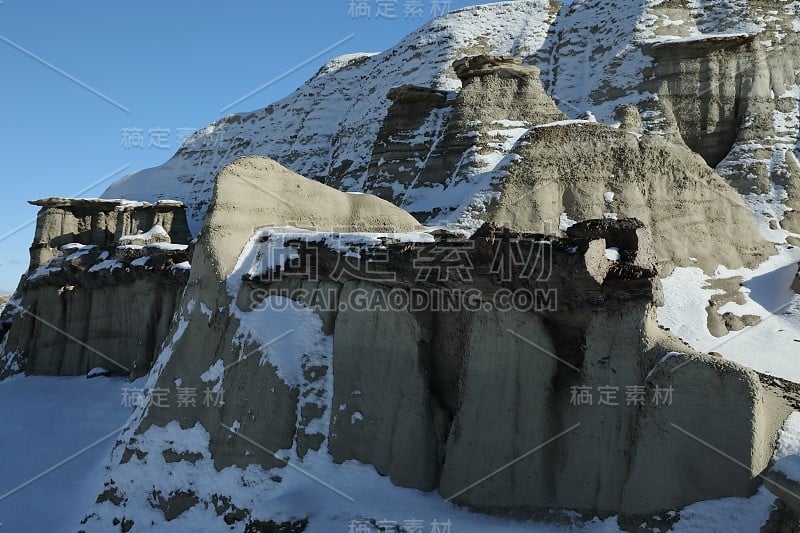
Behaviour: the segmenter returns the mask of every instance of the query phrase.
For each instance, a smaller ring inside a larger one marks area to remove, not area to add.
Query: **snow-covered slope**
[[[2,417],[3,429],[0,450],[0,531],[7,532],[23,531],[38,532],[75,531],[88,508],[97,497],[97,488],[102,485],[105,465],[119,433],[131,413],[130,392],[142,384],[132,384],[123,379],[99,377],[89,380],[84,377],[59,378],[36,376],[24,377],[20,376],[0,382],[0,405],[5,406]]]
[[[522,0],[467,8],[434,20],[382,54],[348,54],[332,61],[289,97],[260,110],[229,116],[199,131],[165,165],[135,173],[112,185],[103,196],[153,201],[162,198],[177,198],[189,205],[192,230],[199,231],[212,192],[214,175],[225,165],[243,154],[270,156],[295,172],[345,191],[373,192],[413,213],[439,215],[436,224],[456,222],[471,204],[489,202],[498,191],[485,187],[503,177],[500,168],[516,142],[532,124],[513,112],[484,127],[505,141],[492,146],[481,144],[475,123],[463,125],[458,144],[463,157],[450,158],[435,170],[454,179],[434,186],[418,171],[455,141],[447,137],[453,111],[446,103],[423,111],[411,129],[398,132],[384,126],[391,107],[390,90],[407,84],[438,90],[452,102],[462,85],[451,66],[456,59],[477,54],[510,55],[541,70],[541,82],[562,111],[573,119],[587,113],[601,122],[615,124],[620,104],[637,105],[646,130],[689,145],[718,167],[721,174],[744,193],[769,194],[796,209],[800,174],[797,162],[798,110],[797,50],[798,2],[696,0],[685,5],[657,0],[618,2],[579,0],[565,6],[546,0]],[[382,153],[387,144],[406,144],[405,159],[392,162],[404,175],[384,172]],[[790,211],[785,224],[798,228]],[[778,221],[785,212],[775,206]]]

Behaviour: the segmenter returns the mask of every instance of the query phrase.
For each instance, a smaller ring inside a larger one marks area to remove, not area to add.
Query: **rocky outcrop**
[[[760,49],[754,35],[742,34],[699,36],[689,38],[657,41],[645,44],[644,51],[655,58],[655,73],[660,85],[658,91],[660,103],[675,123],[682,138],[691,149],[701,155],[712,168],[717,166],[731,151],[744,118],[747,114],[747,96],[759,97],[752,92],[759,89],[753,72],[746,72],[744,65],[753,62]],[[698,92],[707,92],[707,98],[698,98]],[[770,95],[760,95],[765,102]]]
[[[11,327],[1,353],[2,372],[81,373],[110,362],[135,378],[148,372],[149,403],[138,409],[115,451],[112,468],[86,529],[131,528],[124,506],[146,507],[155,523],[213,507],[222,520],[267,527],[306,528],[309,516],[281,516],[282,525],[256,519],[255,478],[267,468],[271,486],[282,484],[287,463],[312,468],[331,458],[342,467],[363,462],[396,484],[429,492],[479,511],[527,516],[554,508],[634,519],[708,499],[753,495],[770,463],[778,429],[798,401],[797,391],[716,356],[696,353],[655,322],[655,309],[662,300],[660,278],[679,266],[752,268],[775,251],[760,235],[751,214],[772,219],[772,229],[798,229],[797,2],[635,0],[628,2],[523,0],[461,10],[431,23],[383,54],[350,56],[332,62],[289,98],[261,110],[226,117],[194,135],[165,166],[135,174],[110,187],[105,196],[150,200],[153,205],[120,201],[44,200],[28,273],[1,326]],[[720,336],[745,324],[709,309],[709,326]],[[184,390],[205,391],[211,402],[181,402]],[[792,523],[791,503],[784,500],[774,523]],[[186,474],[186,487],[164,480],[163,471]],[[189,224],[183,222],[179,203],[158,201],[171,196],[188,204]],[[133,305],[147,316],[108,312]],[[195,483],[199,471],[220,485]],[[429,233],[420,222],[449,228]],[[190,230],[200,241],[190,251]]]
[[[0,378],[19,372],[49,375],[82,375],[99,368],[115,374],[124,374],[136,378],[147,374],[171,326],[176,306],[187,280],[190,267],[189,235],[182,204],[175,202],[161,202],[155,205],[96,200],[50,198],[30,203],[43,206],[37,218],[36,236],[31,251],[31,269],[23,278],[14,300],[3,311],[4,342],[0,351]]]
[[[366,189],[408,210],[421,220],[446,220],[460,217],[473,219],[473,230],[483,222],[480,205],[469,206],[473,198],[451,193],[453,188],[464,187],[474,189],[473,194],[493,195],[496,184],[492,179],[492,173],[507,151],[530,125],[567,119],[542,88],[537,67],[520,65],[520,61],[509,57],[482,55],[462,58],[452,65],[462,84],[461,90],[433,108],[410,108],[405,101],[395,101],[383,122],[372,158]],[[398,116],[416,116],[415,120],[397,120]],[[411,166],[408,161],[415,159],[425,163]]]
[[[183,204],[175,201],[163,200],[153,204],[115,200],[48,198],[30,202],[30,204],[42,208],[37,216],[36,232],[31,250],[30,272],[39,267],[58,254],[63,246],[71,244],[90,245],[107,248],[121,242],[124,237],[131,236],[159,227],[167,234],[161,241],[187,245],[191,239]]]
[[[544,50],[550,50],[544,80],[548,90],[571,116],[590,106],[601,121],[613,116],[616,105],[635,103],[644,118],[645,129],[686,145],[699,154],[742,194],[765,194],[795,210],[785,213],[776,206],[775,215],[786,230],[798,232],[798,124],[797,35],[798,5],[792,2],[749,0],[738,2],[715,1],[698,3],[642,0],[621,5],[595,0],[584,0],[564,9]],[[579,68],[580,50],[594,50],[591,69]],[[784,189],[788,198],[780,197]]]
[[[762,240],[744,204],[737,194],[696,155],[686,148],[652,135],[639,135],[598,124],[580,123],[548,125],[534,128],[523,136],[514,151],[518,158],[509,166],[498,197],[489,207],[488,218],[500,224],[529,231],[547,232],[559,218],[577,220],[607,217],[636,217],[641,219],[651,231],[658,258],[666,274],[675,266],[700,266],[710,272],[719,264],[754,266],[774,252],[774,248]],[[725,238],[715,233],[722,228],[736,234]]]
[[[41,374],[71,375],[84,374],[97,367],[137,377],[147,374],[168,332],[190,270],[189,232],[182,206],[179,202],[161,201],[154,205],[120,201],[51,198],[30,203],[41,206],[32,253],[31,269],[19,287],[20,302],[6,310],[5,319],[9,330],[2,358],[3,376],[20,371]],[[327,206],[327,212],[316,212],[309,218],[308,211],[294,207],[281,198],[297,194],[289,187],[298,187],[299,176],[292,181],[272,182],[267,193],[260,189],[257,196],[267,195],[274,200],[271,205],[253,206],[259,216],[232,208],[249,237],[255,227],[250,220],[272,220],[304,226],[326,227],[335,232],[340,224],[348,228],[404,232],[421,227],[404,212],[393,221],[374,214],[376,198],[343,194],[333,198],[322,185],[310,188],[304,202]],[[252,187],[251,178],[275,171],[271,163],[245,159],[225,171],[237,173],[225,181],[232,189]],[[224,229],[218,247],[232,246],[222,257],[237,258],[245,242],[228,239]],[[237,203],[245,193],[218,195],[218,203],[235,196]],[[205,258],[211,272],[234,265],[215,266],[212,259]],[[225,220],[224,228],[236,227],[232,220]]]
[[[738,365],[694,352],[656,324],[654,310],[661,293],[653,249],[642,222],[598,220],[575,225],[566,239],[521,233],[486,225],[470,239],[447,233],[385,233],[385,229],[419,230],[411,216],[374,197],[343,194],[296,175],[267,160],[246,157],[221,172],[208,220],[196,249],[191,277],[170,337],[151,375],[149,387],[169,392],[168,404],[177,405],[178,387],[225,389],[223,405],[164,407],[151,403],[140,409],[117,449],[111,474],[118,499],[132,503],[142,493],[161,489],[160,480],[121,474],[129,463],[143,473],[166,457],[179,458],[185,449],[175,431],[208,434],[209,448],[197,460],[217,467],[283,467],[273,452],[301,464],[309,452],[330,453],[336,462],[362,461],[403,486],[438,492],[444,497],[480,510],[525,513],[556,507],[599,513],[651,513],[680,507],[702,499],[752,495],[771,458],[776,435],[792,406],[777,387]],[[125,512],[104,500],[87,519],[89,526],[120,518]],[[746,470],[698,443],[699,439],[746,463]],[[500,295],[525,295],[528,299],[504,303]],[[212,494],[193,493],[199,503],[212,501]],[[332,235],[330,226],[349,229]]]
[[[640,115],[631,105],[616,108],[619,127],[606,126],[590,119],[569,121],[543,87],[538,68],[507,56],[478,55],[461,58],[452,64],[462,88],[456,93],[404,84],[387,92],[391,103],[374,146],[363,188],[407,209],[420,220],[439,225],[454,222],[473,231],[488,220],[521,231],[555,234],[568,228],[568,221],[607,217],[634,217],[644,221],[651,231],[665,276],[676,266],[699,266],[711,274],[720,263],[732,268],[753,267],[775,251],[764,241],[741,199],[681,138],[644,133]],[[728,228],[734,228],[735,236],[728,238]],[[699,153],[703,149],[687,141]],[[659,49],[666,45],[649,45]]]
[[[797,293],[800,294],[800,271],[798,271],[798,273],[795,278],[792,285],[792,289]]]
[[[674,266],[701,266],[709,273],[721,264],[739,267],[756,265],[775,250],[763,241],[741,198],[699,157],[684,145],[653,135],[642,135],[641,119],[633,107],[618,108],[619,129],[587,120],[569,122],[542,88],[537,67],[520,65],[514,58],[481,55],[456,61],[453,68],[463,83],[461,91],[449,102],[438,92],[420,108],[419,90],[414,91],[413,107],[402,98],[390,108],[373,155],[368,189],[412,210],[423,196],[435,210],[413,213],[419,218],[443,222],[454,216],[473,228],[487,220],[522,231],[552,233],[566,229],[564,221],[608,217],[638,217],[652,229],[659,259],[667,275]],[[476,190],[473,200],[446,207],[453,199],[452,188],[459,185]],[[716,233],[722,228],[736,227],[734,239],[723,239]],[[414,156],[425,164],[409,173],[408,160]],[[434,128],[422,118],[436,119]],[[417,121],[407,119],[419,112]]]
[[[261,363],[263,349],[236,311],[238,307],[229,292],[228,281],[255,231],[262,226],[289,226],[329,232],[352,231],[400,233],[422,229],[413,217],[375,197],[342,193],[293,173],[267,158],[241,158],[227,167],[219,175],[210,216],[196,247],[191,276],[171,334],[172,342],[159,359],[153,378],[172,395],[168,400],[175,406],[177,391],[173,385],[178,380],[185,386],[202,390],[205,384],[236,383],[236,393],[230,388],[223,409],[209,409],[199,404],[181,409],[180,413],[158,408],[148,409],[136,432],[144,432],[153,425],[166,425],[176,419],[190,426],[199,421],[209,431],[214,463],[220,468],[232,465],[260,464],[268,468],[283,464],[269,454],[231,436],[220,424],[231,426],[238,419],[257,435],[267,437],[261,444],[269,450],[291,449],[298,430],[299,403],[309,402],[308,417],[315,399],[300,398],[301,384],[296,381],[285,382],[271,364]],[[314,342],[324,343],[324,332],[315,322],[306,327],[290,323],[285,330],[276,331],[275,338],[291,329],[308,342],[299,346],[292,358],[322,358]],[[316,379],[310,378],[308,387],[322,387],[330,369],[318,364]],[[242,308],[252,312],[253,301],[241,301]],[[316,438],[311,434],[305,444],[310,447]],[[257,320],[258,313],[248,315]]]

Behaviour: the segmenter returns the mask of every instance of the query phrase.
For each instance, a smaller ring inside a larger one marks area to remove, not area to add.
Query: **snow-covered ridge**
[[[199,232],[213,189],[213,179],[222,167],[242,155],[262,155],[271,157],[296,172],[346,191],[363,191],[372,150],[390,103],[386,96],[391,88],[408,84],[450,91],[460,89],[460,82],[451,68],[452,61],[476,52],[527,57],[537,52],[546,40],[548,28],[555,13],[549,0],[523,0],[466,8],[434,20],[408,36],[393,48],[374,56],[346,56],[333,61],[295,93],[267,108],[227,117],[192,136],[175,156],[164,165],[131,174],[110,187],[103,196],[147,200],[175,197],[187,203],[192,231]]]
[[[392,103],[386,96],[392,88],[408,84],[444,91],[452,97],[462,86],[451,66],[454,60],[480,53],[512,56],[540,68],[543,85],[564,113],[575,119],[589,112],[602,123],[615,124],[618,105],[631,104],[638,106],[647,130],[664,135],[676,127],[660,108],[648,47],[687,44],[710,40],[735,40],[754,35],[770,51],[787,39],[786,18],[797,24],[798,2],[783,2],[783,8],[767,9],[755,0],[717,1],[695,0],[680,8],[659,0],[608,2],[604,0],[578,0],[562,7],[547,0],[523,0],[470,7],[450,13],[423,26],[383,54],[357,53],[334,58],[296,92],[264,109],[232,115],[199,131],[164,165],[132,174],[111,186],[103,196],[152,201],[171,196],[187,202],[192,232],[199,232],[213,189],[213,179],[222,167],[241,155],[267,155],[297,173],[345,191],[364,192],[383,191],[383,196],[412,212],[429,213],[443,208],[446,214],[435,223],[471,222],[480,217],[485,204],[497,196],[491,184],[502,178],[502,170],[492,163],[503,161],[513,143],[499,143],[483,171],[466,173],[458,168],[442,170],[459,178],[444,186],[412,178],[399,182],[396,176],[386,176],[373,159],[380,128]],[[415,131],[406,132],[403,142],[415,148],[424,144],[434,151],[450,119],[447,109],[435,109]],[[797,139],[798,122],[784,113],[774,119],[787,147]],[[431,154],[416,153],[398,167],[416,174]],[[728,176],[739,159],[752,157],[749,149],[727,159],[720,170]],[[463,154],[468,167],[482,164],[480,154]],[[502,117],[510,124],[519,122],[519,116]]]
[[[359,252],[371,248],[380,248],[385,241],[408,243],[434,243],[436,238],[431,234],[424,232],[392,233],[330,233],[313,231],[292,227],[263,228],[255,233],[244,250],[233,275],[229,279],[229,294],[234,298],[238,292],[238,287],[243,276],[256,277],[272,270],[282,269],[287,262],[299,258],[296,249],[286,244],[290,242],[314,243],[326,247],[334,252],[360,258]]]

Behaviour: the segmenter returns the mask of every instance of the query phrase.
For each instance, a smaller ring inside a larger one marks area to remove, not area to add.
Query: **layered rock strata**
[[[158,225],[167,233],[167,237],[158,240],[178,244],[188,244],[192,237],[188,227],[184,206],[180,201],[160,200],[154,204],[121,200],[48,198],[29,202],[41,208],[37,216],[34,241],[31,247],[31,271],[41,266],[57,254],[63,246],[71,244],[92,245],[102,247],[108,247],[119,244],[123,237],[147,232]]]
[[[81,199],[47,199],[30,203],[43,207],[37,218],[36,236],[31,251],[31,269],[23,278],[13,301],[3,310],[4,340],[0,354],[0,377],[19,372],[49,375],[81,375],[100,368],[111,373],[128,375],[134,378],[146,375],[171,326],[175,309],[189,276],[190,264],[189,235],[183,206],[177,202],[161,202],[156,205]]]

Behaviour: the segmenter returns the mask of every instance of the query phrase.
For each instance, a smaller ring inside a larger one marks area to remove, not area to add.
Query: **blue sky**
[[[485,2],[457,0],[336,0],[294,1],[236,0],[231,2],[142,0],[137,2],[0,0],[0,96],[3,126],[0,130],[0,172],[4,189],[0,221],[0,290],[12,291],[27,266],[27,251],[32,239],[35,210],[26,200],[49,196],[99,196],[108,184],[131,171],[164,163],[178,148],[178,139],[226,114],[260,108],[290,93],[333,57],[349,52],[382,51],[431,18],[432,11],[449,5],[452,9]],[[313,57],[317,57],[268,88],[222,113],[225,107]],[[380,2],[393,7],[395,18],[378,17]],[[421,3],[422,17],[406,17],[406,7]],[[370,13],[352,11],[353,4],[368,5]],[[144,147],[137,148],[140,133]]]

